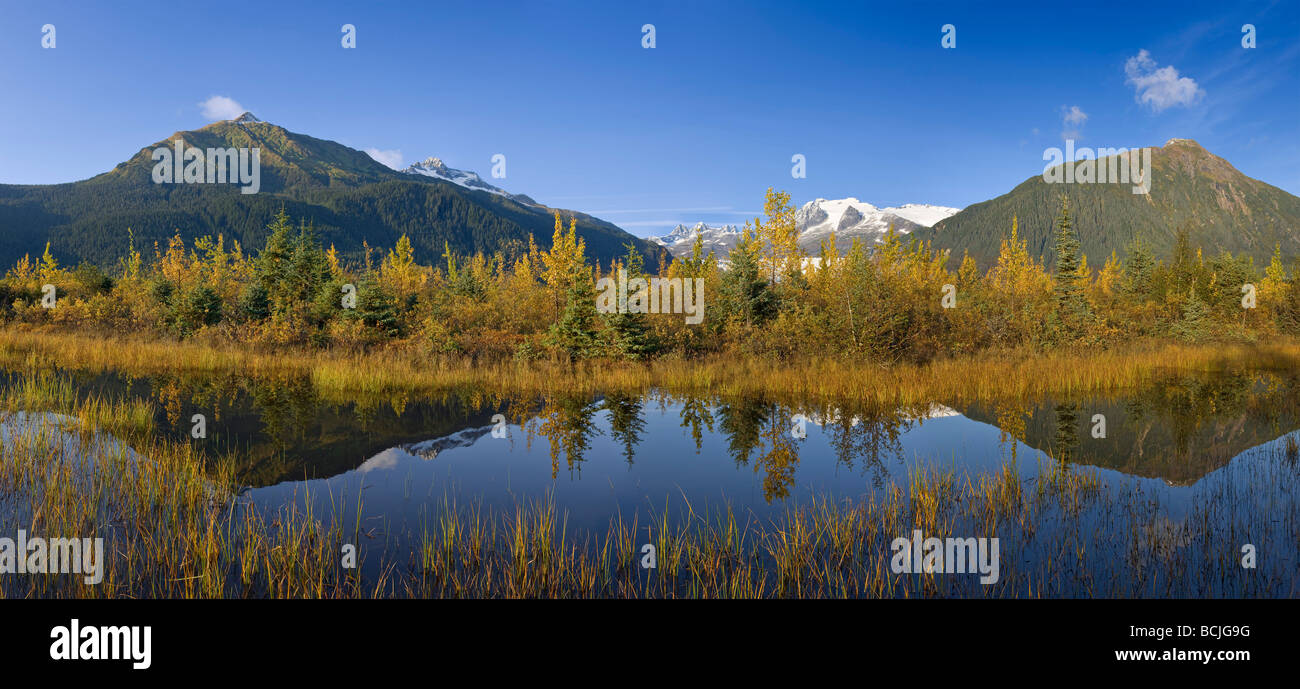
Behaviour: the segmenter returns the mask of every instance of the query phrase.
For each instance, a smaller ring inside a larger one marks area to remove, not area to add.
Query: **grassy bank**
[[[105,538],[104,581],[88,585],[80,576],[0,576],[0,595],[7,597],[789,597],[1295,596],[1295,573],[1236,567],[1241,542],[1287,544],[1271,535],[1300,533],[1295,441],[1251,467],[1257,492],[1208,495],[1176,524],[1140,489],[1106,489],[1095,471],[1052,462],[1026,482],[1010,463],[998,474],[970,479],[948,473],[914,472],[906,485],[885,487],[845,502],[811,498],[769,521],[726,510],[612,520],[607,529],[575,532],[565,527],[565,512],[546,500],[526,501],[512,510],[486,511],[450,500],[435,505],[420,532],[402,536],[415,547],[393,548],[387,535],[376,539],[340,526],[361,512],[360,495],[298,500],[274,509],[255,509],[240,498],[229,456],[206,455],[187,442],[166,438],[153,426],[159,412],[154,401],[80,394],[56,368],[90,372],[232,374],[246,376],[309,376],[321,390],[344,396],[479,389],[506,395],[658,390],[709,395],[780,393],[924,404],[933,400],[994,399],[1131,387],[1167,370],[1208,370],[1237,366],[1294,368],[1300,360],[1300,345],[1196,347],[1153,345],[1128,350],[1019,357],[1014,353],[883,369],[839,360],[802,365],[754,360],[659,361],[648,365],[504,361],[479,367],[458,359],[427,361],[398,350],[359,354],[207,346],[138,337],[0,330],[0,363],[20,372],[1,397],[4,440],[0,450],[0,533]],[[919,529],[928,537],[997,537],[1003,545],[1000,580],[986,587],[973,577],[891,572],[891,541]],[[360,570],[341,567],[344,545],[359,545]],[[655,545],[657,568],[640,567],[645,544]]]
[[[643,392],[656,387],[671,393],[732,395],[783,394],[815,399],[849,398],[886,404],[924,404],[937,400],[952,402],[1020,399],[1049,394],[1099,392],[1141,385],[1160,373],[1172,371],[1205,371],[1236,367],[1291,369],[1300,366],[1300,342],[1287,338],[1264,344],[1221,344],[1183,345],[1157,342],[1137,343],[1120,349],[1062,351],[1041,355],[1012,351],[886,367],[844,359],[776,360],[716,356],[696,360],[662,359],[647,363],[616,361],[476,361],[463,357],[422,355],[403,350],[375,350],[366,353],[288,348],[272,350],[103,333],[51,332],[0,328],[0,365],[13,368],[52,367],[93,372],[116,371],[137,375],[167,373],[236,374],[247,377],[309,375],[322,394],[343,397],[405,393],[438,393],[471,390],[506,396],[540,396],[571,393]]]

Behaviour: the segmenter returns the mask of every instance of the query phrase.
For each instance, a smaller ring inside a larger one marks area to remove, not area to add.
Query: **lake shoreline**
[[[789,360],[712,355],[696,359],[664,358],[646,362],[611,360],[518,360],[478,361],[469,357],[426,354],[396,347],[361,352],[299,348],[266,349],[225,342],[212,343],[103,332],[15,328],[0,326],[0,365],[10,367],[35,366],[99,372],[113,370],[143,375],[163,373],[226,373],[257,377],[308,375],[322,392],[343,395],[464,391],[470,387],[492,394],[521,395],[663,391],[678,393],[741,395],[772,393],[825,398],[848,397],[888,404],[922,404],[939,400],[955,402],[1030,398],[1047,394],[1100,392],[1131,387],[1170,371],[1211,371],[1246,367],[1259,370],[1300,368],[1300,338],[1280,338],[1268,343],[1228,342],[1190,345],[1152,339],[1106,350],[1064,349],[1053,352],[1004,351],[935,360],[921,364],[882,365],[836,358]]]

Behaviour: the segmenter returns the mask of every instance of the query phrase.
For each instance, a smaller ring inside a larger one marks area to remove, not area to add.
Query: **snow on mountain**
[[[796,225],[800,233],[799,245],[813,258],[820,254],[821,243],[834,233],[836,247],[842,251],[847,250],[855,238],[859,238],[868,246],[881,243],[891,223],[899,234],[907,234],[921,227],[928,227],[957,213],[961,209],[925,204],[908,204],[898,207],[879,208],[852,197],[836,200],[818,199],[807,203],[796,212]],[[690,256],[696,236],[702,237],[705,253],[711,250],[720,258],[724,258],[739,240],[741,231],[736,225],[710,226],[701,222],[689,228],[680,224],[665,236],[647,238],[665,247],[675,256]]]
[[[900,207],[879,208],[855,198],[851,197],[837,200],[817,199],[807,203],[796,212],[796,225],[800,232],[799,246],[812,255],[820,253],[820,244],[834,234],[836,247],[842,251],[850,247],[854,239],[860,239],[867,245],[880,244],[892,223],[898,234],[907,234],[921,227],[928,227],[958,212],[961,209],[924,204],[906,204]]]
[[[445,180],[466,188],[483,191],[509,197],[512,195],[499,188],[485,182],[474,172],[460,170],[448,167],[438,157],[429,157],[422,161],[409,166],[403,172],[410,174],[418,174]]]
[[[689,228],[681,224],[677,225],[670,233],[661,237],[649,237],[648,240],[665,247],[674,256],[690,256],[697,235],[703,239],[703,253],[707,255],[711,250],[717,257],[725,257],[738,242],[741,235],[741,229],[735,225],[711,226],[701,222]]]
[[[926,204],[906,204],[896,208],[887,208],[883,210],[926,227],[931,227],[940,221],[950,217],[961,210],[956,208],[937,206]]]

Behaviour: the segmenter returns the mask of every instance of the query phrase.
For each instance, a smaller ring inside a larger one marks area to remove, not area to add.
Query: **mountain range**
[[[869,247],[881,242],[891,225],[901,234],[908,234],[917,230],[930,227],[940,220],[950,217],[961,209],[924,204],[906,204],[902,206],[881,208],[851,197],[837,200],[818,199],[806,203],[796,211],[795,221],[799,236],[799,245],[809,256],[819,256],[822,242],[834,237],[836,247],[842,252],[850,248],[856,238]],[[723,260],[740,239],[741,229],[734,225],[714,226],[698,223],[692,227],[679,224],[667,235],[649,238],[676,256],[690,255],[697,235],[702,238],[704,252],[712,251]]]
[[[25,254],[40,252],[46,242],[64,264],[86,261],[108,266],[125,254],[131,231],[137,248],[147,253],[179,231],[185,239],[221,234],[252,252],[264,245],[267,226],[278,209],[313,224],[321,241],[353,261],[364,255],[364,246],[389,247],[407,233],[421,263],[438,263],[446,245],[458,253],[523,250],[530,235],[544,248],[550,245],[554,212],[575,217],[589,257],[606,263],[633,244],[652,267],[665,255],[688,256],[697,236],[722,260],[741,237],[738,226],[680,225],[664,236],[640,239],[609,222],[582,212],[548,207],[523,194],[512,193],[432,157],[397,171],[362,152],[335,142],[292,132],[246,113],[237,119],[216,122],[197,130],[179,132],[143,148],[111,170],[83,181],[48,185],[0,185],[0,265],[10,265]],[[1037,174],[999,197],[961,209],[920,203],[881,208],[854,198],[812,200],[795,212],[800,246],[812,257],[831,235],[842,252],[857,238],[870,246],[879,243],[889,228],[952,253],[951,266],[968,252],[983,269],[993,265],[1014,217],[1031,253],[1051,264],[1054,227],[1062,197],[1068,198],[1083,250],[1097,266],[1114,250],[1122,256],[1134,239],[1141,239],[1159,256],[1169,256],[1180,228],[1209,255],[1226,250],[1266,262],[1277,245],[1287,257],[1300,255],[1300,198],[1246,175],[1190,139],[1173,139],[1152,150],[1149,194],[1134,194],[1129,183],[1050,184]],[[177,139],[194,148],[259,148],[259,193],[241,193],[239,185],[154,183],[155,149],[172,147]]]
[[[47,240],[55,256],[66,264],[86,261],[108,266],[126,253],[131,231],[137,248],[148,253],[156,241],[162,247],[177,230],[188,241],[200,236],[223,234],[228,242],[238,240],[247,252],[262,248],[272,216],[283,207],[292,219],[312,222],[323,245],[335,245],[342,257],[356,259],[364,255],[363,243],[380,248],[393,246],[403,233],[410,237],[418,261],[429,264],[439,261],[446,245],[459,253],[523,249],[531,234],[542,248],[549,247],[554,225],[553,212],[575,217],[589,257],[604,261],[626,253],[625,244],[636,246],[650,265],[657,265],[664,249],[583,212],[549,208],[524,195],[507,193],[469,172],[453,170],[434,157],[400,171],[389,168],[363,152],[338,143],[293,132],[247,113],[235,119],[219,121],[194,131],[181,131],[143,148],[108,172],[77,182],[48,185],[0,185],[0,265],[9,265],[27,253],[39,254]],[[258,193],[242,193],[236,184],[154,183],[155,149],[173,147],[178,138],[189,148],[260,148],[260,183]]]

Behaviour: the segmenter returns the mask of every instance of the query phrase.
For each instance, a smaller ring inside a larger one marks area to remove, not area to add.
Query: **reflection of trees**
[[[768,450],[760,456],[754,467],[755,472],[764,471],[763,490],[766,501],[770,503],[774,498],[781,499],[788,497],[791,488],[794,484],[794,475],[798,465],[799,459],[791,433],[790,415],[777,407],[764,426],[762,435],[768,444]]]
[[[1126,423],[1135,429],[1160,417],[1167,419],[1171,443],[1167,452],[1178,458],[1186,458],[1205,441],[1199,435],[1207,424],[1219,419],[1244,419],[1249,415],[1265,416],[1277,413],[1259,408],[1260,398],[1254,394],[1255,375],[1241,373],[1226,373],[1212,376],[1191,375],[1165,378],[1139,390],[1122,404]],[[1066,461],[1075,460],[1080,449],[1080,403],[1076,401],[1056,405],[1056,453],[1058,458]]]
[[[883,485],[888,473],[884,459],[902,455],[901,437],[912,425],[911,419],[923,417],[927,409],[911,409],[879,405],[863,401],[843,400],[812,407],[788,407],[755,397],[741,397],[719,404],[716,409],[719,431],[726,435],[729,451],[737,465],[748,465],[751,456],[756,456],[754,471],[763,473],[763,490],[767,501],[786,498],[795,484],[795,473],[800,461],[795,440],[791,434],[792,416],[797,411],[818,420],[822,424],[837,461],[849,468],[862,466],[864,473],[870,472],[876,485]]]
[[[728,445],[731,456],[738,466],[747,464],[752,453],[760,444],[760,427],[769,416],[773,405],[761,399],[752,397],[743,397],[731,402],[722,404],[718,407],[719,427],[722,432],[727,435]]]
[[[1170,419],[1175,451],[1179,457],[1190,456],[1193,443],[1198,441],[1198,431],[1213,418],[1227,418],[1246,414],[1249,410],[1254,376],[1241,373],[1227,373],[1209,377],[1197,377],[1187,376],[1148,388],[1139,396],[1154,407],[1166,411]]]
[[[642,413],[643,402],[640,396],[618,394],[608,396],[603,400],[602,408],[609,412],[611,436],[623,446],[625,459],[629,465],[633,463],[636,445],[640,442],[640,435],[646,425]]]
[[[818,412],[826,420],[824,427],[838,462],[850,469],[860,460],[864,471],[872,474],[874,485],[881,486],[887,473],[884,463],[886,456],[901,456],[902,448],[900,435],[911,427],[906,410],[857,401],[845,401]]]
[[[289,446],[291,440],[301,438],[306,429],[314,427],[321,403],[313,382],[308,376],[289,378],[274,378],[250,381],[248,391],[262,422],[264,432],[273,442],[276,449],[283,449]],[[364,415],[358,403],[358,416]]]
[[[1056,405],[1056,437],[1055,441],[1056,459],[1063,462],[1071,461],[1078,449],[1079,443],[1079,403],[1074,403]]]
[[[540,416],[541,422],[537,429],[538,433],[549,440],[552,463],[552,479],[558,475],[559,458],[562,452],[566,460],[567,468],[571,471],[583,462],[585,453],[589,449],[591,437],[600,432],[592,421],[600,407],[585,397],[576,396],[546,397]]]
[[[1027,405],[1005,403],[995,407],[995,424],[999,430],[999,442],[1005,451],[1009,448],[1009,459],[1014,462],[1017,458],[1018,442],[1025,442],[1027,435],[1027,420],[1029,413]]]
[[[763,493],[768,502],[787,497],[794,484],[794,476],[799,460],[791,430],[791,413],[788,409],[756,397],[746,397],[718,406],[719,428],[727,437],[732,458],[739,465],[748,464],[751,455],[758,454],[753,469],[763,473]]]
[[[242,381],[234,376],[203,376],[162,374],[146,379],[148,395],[156,400],[163,411],[167,423],[174,428],[188,432],[191,414],[196,410],[202,410],[209,415],[209,421],[220,420],[223,409],[233,405]],[[135,382],[130,379],[122,379],[129,391]]]
[[[794,482],[794,473],[798,463],[798,457],[790,431],[791,423],[789,411],[757,397],[743,397],[718,406],[719,428],[727,437],[730,454],[738,466],[748,464],[751,456],[757,453],[754,472],[763,471],[763,491],[767,502],[787,497]]]
[[[688,395],[682,403],[682,408],[680,413],[681,427],[689,427],[698,453],[702,447],[702,427],[707,427],[711,433],[714,429],[714,420],[707,403],[704,399]]]

